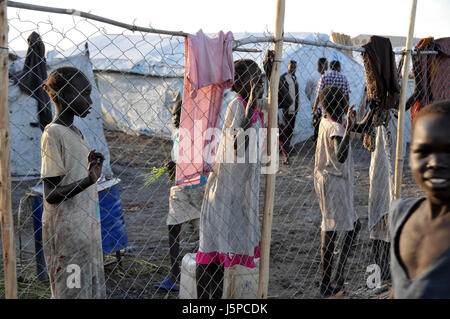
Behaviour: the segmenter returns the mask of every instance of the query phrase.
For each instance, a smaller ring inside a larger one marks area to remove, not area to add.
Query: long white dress
[[[392,116],[387,126],[381,125],[376,127],[375,149],[371,154],[371,159],[369,171],[369,177],[370,185],[369,190],[368,213],[368,225],[371,239],[390,241],[389,234],[388,220],[387,215],[389,211],[390,204],[394,199],[394,177],[395,163],[396,133],[397,131],[395,118]]]
[[[240,128],[245,116],[245,104],[237,98],[230,102],[226,114],[221,139],[219,143],[214,170],[210,173],[207,184],[203,201],[200,222],[200,236],[199,249],[196,259],[198,263],[204,264],[219,261],[227,268],[237,264],[243,265],[251,268],[255,266],[253,259],[259,257],[260,226],[259,211],[260,158],[258,152],[261,142],[258,130],[263,125],[260,118],[252,125],[256,132],[256,138],[251,141],[246,153],[246,159],[245,163],[236,162],[232,163],[226,162],[227,156],[226,151],[233,150],[234,140],[233,128]],[[248,162],[253,158],[254,162]]]

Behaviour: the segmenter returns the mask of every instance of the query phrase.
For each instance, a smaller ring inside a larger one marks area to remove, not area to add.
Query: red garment
[[[216,251],[207,253],[202,252],[198,251],[196,255],[196,262],[199,264],[210,264],[215,262],[219,262],[221,266],[228,267],[232,267],[236,265],[241,265],[250,268],[255,268],[256,266],[254,259],[260,258],[261,246],[261,242],[259,242],[258,246],[255,247],[253,256],[246,255],[240,254],[236,254],[220,253]]]
[[[188,36],[185,40],[185,74],[183,99],[180,122],[179,145],[176,172],[176,185],[183,186],[197,186],[205,183],[207,174],[211,171],[214,165],[215,147],[218,141],[216,134],[205,136],[207,128],[217,128],[222,104],[224,90],[232,86],[234,78],[234,68],[232,50],[233,33],[229,32],[225,35],[222,31],[210,39],[200,30],[197,34]]]

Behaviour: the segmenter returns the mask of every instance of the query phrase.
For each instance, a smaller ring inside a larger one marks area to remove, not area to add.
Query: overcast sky
[[[201,28],[207,33],[215,33],[221,30],[237,32],[273,32],[275,23],[276,0],[228,0],[224,1],[212,0],[129,0],[125,1],[111,0],[18,0],[22,2],[62,8],[77,9],[127,23],[134,23],[140,26],[150,26],[161,29],[194,33]],[[333,31],[355,36],[359,34],[407,36],[411,4],[410,0],[286,0],[285,32],[317,32],[329,34]],[[417,11],[414,36],[419,37],[433,36],[436,38],[450,36],[450,0],[418,0]],[[63,26],[70,18],[64,15],[57,15],[20,9],[19,18],[35,21],[50,20],[59,27]],[[17,17],[17,9],[8,8],[8,17]]]

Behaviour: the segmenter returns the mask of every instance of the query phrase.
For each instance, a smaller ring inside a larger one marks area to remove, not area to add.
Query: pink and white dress
[[[241,127],[245,116],[246,101],[236,97],[229,105],[226,114],[220,142],[217,151],[216,162],[213,172],[209,175],[202,206],[200,222],[200,235],[199,250],[196,256],[197,264],[208,264],[219,261],[224,267],[230,267],[238,264],[251,268],[255,267],[254,259],[260,257],[260,228],[259,205],[260,177],[260,149],[263,139],[260,134],[256,134],[256,147],[247,147],[245,163],[224,163],[226,145],[234,145],[234,135],[231,129]],[[252,120],[252,127],[259,133],[258,129],[263,127],[263,120],[260,111],[256,110]],[[256,152],[255,161],[251,162],[247,161],[251,152]]]

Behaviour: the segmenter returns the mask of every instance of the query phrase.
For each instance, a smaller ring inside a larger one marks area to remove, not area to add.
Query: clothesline
[[[73,15],[105,23],[123,28],[135,32],[137,31],[147,33],[160,34],[185,37],[189,34],[181,31],[171,31],[138,26],[124,23],[89,13],[73,9],[56,8],[52,7],[29,4],[13,1],[8,1],[7,3],[8,7],[30,10],[61,14]],[[290,37],[283,37],[284,42],[327,47],[343,50],[348,50],[360,52],[365,52],[364,48],[344,45],[327,42],[318,42]],[[265,42],[274,42],[274,36],[267,36],[261,37],[249,36],[251,37],[233,41],[233,51],[252,52],[259,52],[258,50],[239,47],[249,44]],[[418,52],[412,49],[411,53],[412,55],[419,54],[437,54],[437,51],[422,51]],[[404,50],[400,52],[396,52],[395,54],[402,55],[407,52]]]

